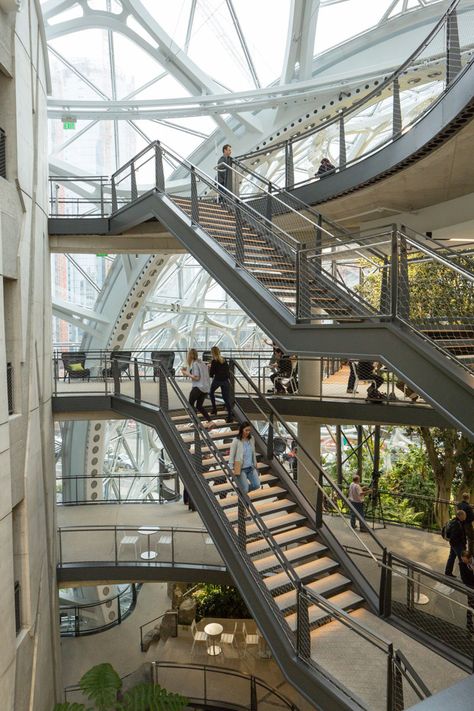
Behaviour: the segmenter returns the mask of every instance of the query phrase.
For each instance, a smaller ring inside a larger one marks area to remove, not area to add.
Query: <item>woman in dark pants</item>
[[[212,411],[215,416],[217,414],[217,410],[215,396],[215,392],[219,387],[227,410],[226,422],[232,422],[231,388],[230,383],[230,372],[229,365],[225,358],[221,355],[220,350],[216,345],[210,349],[212,357],[209,374],[213,378],[210,389],[210,398],[212,405]]]

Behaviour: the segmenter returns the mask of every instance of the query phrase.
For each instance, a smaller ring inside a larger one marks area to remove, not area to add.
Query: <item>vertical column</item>
[[[303,452],[298,452],[298,467],[297,472],[298,486],[308,499],[317,507],[322,507],[322,499],[319,495],[317,487],[314,481],[318,476],[317,469]],[[321,362],[318,358],[311,360],[299,360],[298,367],[299,392],[301,395],[316,396],[321,395]],[[313,422],[298,422],[298,438],[308,453],[316,460],[320,462],[320,425]]]
[[[410,301],[409,278],[408,270],[407,247],[406,237],[403,235],[404,226],[401,227],[402,232],[399,239],[399,246],[398,287],[398,315],[405,320],[409,320],[410,308]]]

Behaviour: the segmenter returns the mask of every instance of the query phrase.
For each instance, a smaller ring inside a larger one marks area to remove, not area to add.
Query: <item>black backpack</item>
[[[442,538],[446,540],[449,540],[451,536],[455,522],[458,520],[456,519],[452,519],[446,524],[442,527],[441,532]]]

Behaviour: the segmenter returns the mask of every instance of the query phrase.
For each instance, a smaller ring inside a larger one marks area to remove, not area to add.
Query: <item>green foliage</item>
[[[122,684],[120,677],[114,669],[109,663],[103,663],[93,667],[83,675],[80,681],[80,687],[83,692],[89,699],[94,701],[98,711],[109,711],[116,702],[118,692],[120,691]]]
[[[182,711],[187,705],[187,699],[181,695],[169,692],[158,685],[143,683],[138,684],[126,692],[120,701],[120,693],[122,686],[122,681],[112,665],[105,663],[93,667],[82,676],[80,683],[81,689],[85,695],[95,703],[94,708],[87,708],[82,704],[66,702],[67,703],[56,704],[53,711]]]
[[[154,686],[144,683],[137,685],[124,695],[120,709],[124,711],[180,711],[187,705],[187,700],[180,695],[169,692],[157,685]]]
[[[247,618],[251,617],[249,612],[237,589],[231,586],[208,584],[204,584],[193,595],[197,603],[196,616],[198,620],[204,617],[233,618]]]

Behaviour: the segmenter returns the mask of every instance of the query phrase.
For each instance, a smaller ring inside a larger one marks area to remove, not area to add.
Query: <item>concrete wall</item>
[[[47,145],[46,76],[35,0],[23,0],[20,12],[8,12],[15,3],[0,2],[0,126],[6,133],[6,179],[0,178],[0,612],[2,638],[0,649],[0,710],[5,711],[51,711],[60,689],[58,664],[59,636],[57,625],[55,566],[54,462],[53,427],[51,412],[51,334],[50,260],[47,239]],[[14,582],[20,581],[21,629],[16,634]],[[7,362],[13,366],[13,413],[8,413]]]

